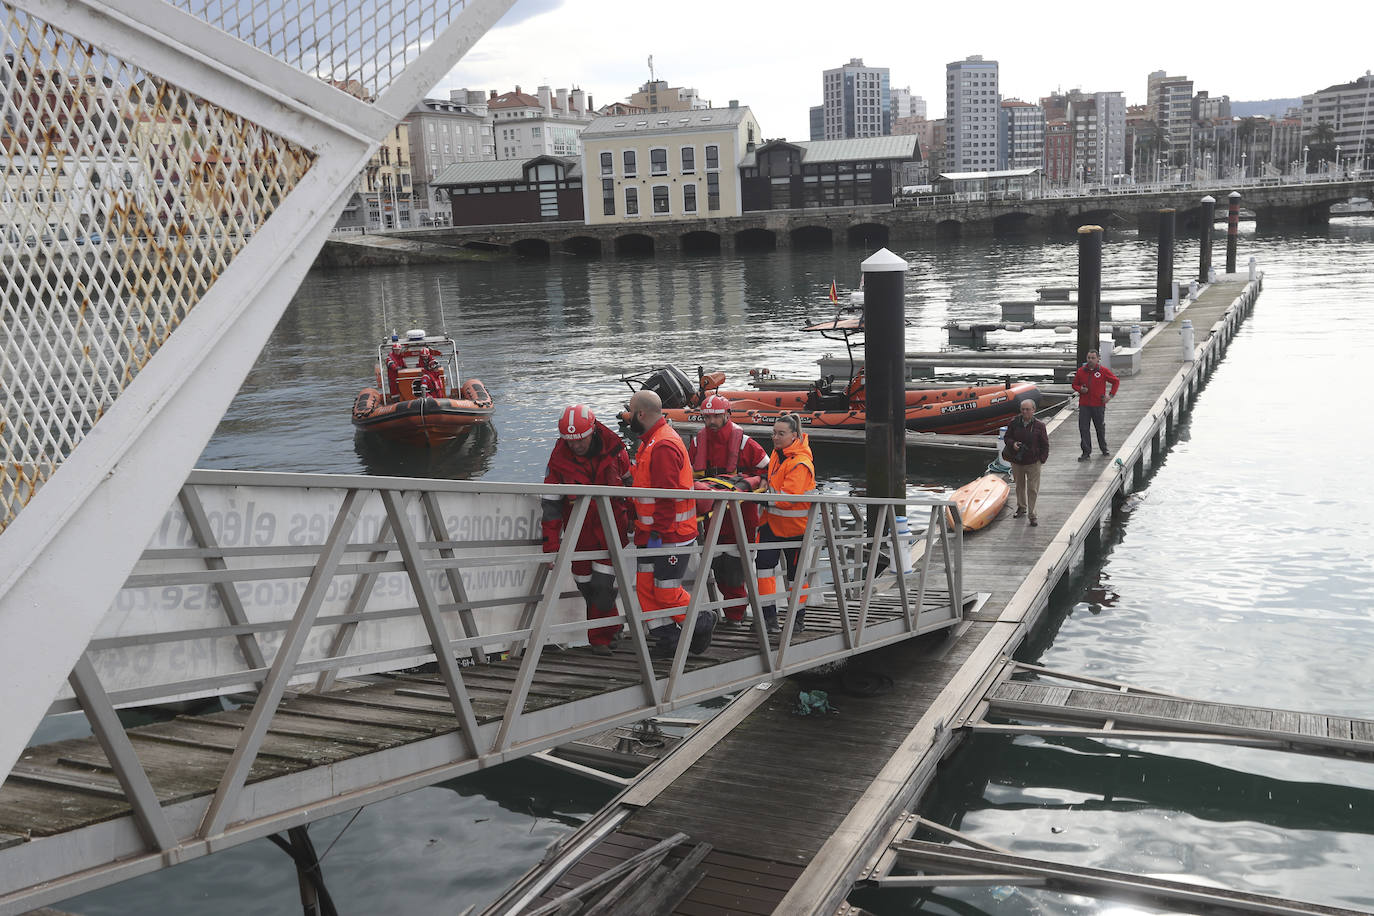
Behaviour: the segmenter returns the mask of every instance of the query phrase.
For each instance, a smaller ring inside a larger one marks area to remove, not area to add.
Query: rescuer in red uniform
[[[701,405],[704,427],[693,440],[689,450],[694,478],[728,478],[737,490],[753,491],[759,489],[768,470],[769,460],[768,453],[729,418],[729,400],[717,394],[708,398]],[[725,619],[736,624],[744,619],[746,589],[744,582],[745,568],[741,560],[732,518],[725,503],[718,510],[727,512],[718,540],[718,553],[712,561],[712,570],[723,597],[742,600],[724,607]],[[755,542],[759,523],[758,503],[742,502],[741,508],[747,543]],[[697,483],[698,490],[706,485]]]
[[[544,482],[550,484],[621,486],[631,467],[625,445],[617,433],[598,421],[586,405],[573,405],[564,410],[559,421],[559,438],[550,457]],[[614,569],[607,559],[573,560],[572,571],[575,582],[586,603],[587,620],[616,616],[617,591]],[[565,496],[547,495],[542,497],[543,517],[543,550],[547,553],[557,552],[572,509],[572,499]],[[608,545],[605,528],[601,521],[597,505],[594,501],[589,508],[576,544],[577,551],[605,551]],[[610,525],[622,545],[626,543],[630,525],[630,502],[628,498],[614,498],[611,503],[615,516]],[[589,629],[588,639],[594,653],[605,655],[612,654],[612,644],[622,629],[618,625]]]
[[[1086,355],[1086,363],[1077,369],[1072,380],[1072,389],[1079,393],[1079,426],[1081,445],[1080,462],[1089,459],[1093,453],[1089,427],[1094,428],[1102,456],[1106,457],[1109,453],[1105,433],[1105,407],[1118,392],[1121,381],[1111,370],[1100,364],[1098,350],[1089,350]],[[1106,389],[1110,383],[1110,393]]]
[[[391,346],[386,358],[385,367],[387,378],[389,395],[393,398],[399,397],[399,371],[407,367],[403,346],[396,335],[393,335]]]
[[[685,609],[668,620],[658,618],[647,622],[655,641],[652,652],[655,657],[669,657],[676,652],[690,595],[683,585],[696,536],[696,503],[692,495],[692,472],[689,457],[681,438],[662,415],[661,398],[652,391],[637,391],[628,404],[629,428],[641,439],[633,467],[633,485],[637,488],[672,489],[688,491],[682,498],[635,497],[635,545],[640,549],[682,548],[665,554],[641,556],[637,562],[636,593],[644,613],[675,607]],[[688,650],[695,655],[708,649],[715,623],[713,612],[698,613]]]

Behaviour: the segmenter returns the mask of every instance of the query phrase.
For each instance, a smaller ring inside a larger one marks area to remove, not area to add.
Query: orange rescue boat
[[[658,393],[665,406],[664,414],[674,421],[702,421],[697,407],[706,396],[719,395],[730,401],[730,416],[735,423],[771,425],[782,413],[796,413],[805,427],[863,429],[867,419],[863,369],[843,390],[833,386],[831,379],[821,380],[805,391],[724,390],[724,373],[699,373],[699,383],[694,387],[686,375],[674,367],[666,366],[648,373],[624,378],[626,382],[640,381],[642,386]],[[943,388],[911,389],[906,391],[905,424],[911,431],[971,435],[995,431],[1016,415],[1019,403],[1028,398],[1039,404],[1041,396],[1035,383],[1025,382]]]
[[[479,379],[469,379],[456,388],[450,387],[450,380],[459,378],[456,343],[445,335],[429,336],[421,328],[408,331],[404,340],[395,335],[381,342],[377,351],[376,386],[363,388],[355,398],[351,419],[357,431],[375,434],[403,443],[422,446],[436,446],[455,439],[475,424],[489,421],[494,411],[493,400]]]

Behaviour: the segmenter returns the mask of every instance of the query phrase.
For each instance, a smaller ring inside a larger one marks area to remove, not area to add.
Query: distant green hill
[[[1261,116],[1278,118],[1283,116],[1289,108],[1301,108],[1301,97],[1296,98],[1281,98],[1253,101],[1231,102],[1231,108],[1233,117],[1244,117]]]

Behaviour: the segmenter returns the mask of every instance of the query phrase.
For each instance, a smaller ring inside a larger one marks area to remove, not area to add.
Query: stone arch
[[[735,233],[735,245],[736,251],[775,251],[777,246],[777,236],[773,231],[761,228],[751,228]]]
[[[622,256],[652,256],[655,252],[655,243],[652,237],[643,233],[632,233],[616,237],[615,242],[615,254]]]
[[[860,246],[873,250],[887,246],[890,236],[889,227],[875,223],[864,223],[849,227],[846,232],[846,238],[848,246]]]
[[[695,253],[718,254],[721,250],[721,236],[715,232],[704,230],[696,230],[684,234],[680,240],[680,252],[685,253]]]
[[[1032,214],[1022,211],[1014,211],[996,216],[993,220],[993,234],[999,236],[1022,235],[1027,234]]]
[[[517,256],[535,259],[549,259],[551,255],[551,246],[547,240],[536,238],[528,238],[515,241],[511,246],[512,250]]]
[[[832,230],[826,227],[813,225],[795,227],[790,233],[791,247],[805,249],[831,248],[834,243]]]
[[[565,253],[576,257],[591,258],[598,258],[601,254],[602,246],[599,239],[589,236],[573,236],[564,241],[562,249]]]
[[[935,229],[935,237],[937,241],[959,240],[962,236],[962,224],[959,220],[951,219],[946,219],[937,223]]]

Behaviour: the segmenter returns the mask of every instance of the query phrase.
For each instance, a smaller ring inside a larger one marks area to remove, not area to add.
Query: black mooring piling
[[[1176,212],[1172,207],[1159,210],[1158,233],[1158,249],[1156,299],[1153,318],[1157,321],[1164,321],[1165,303],[1172,295],[1174,256],[1175,218]]]
[[[1103,228],[1095,225],[1086,225],[1078,228],[1079,252],[1078,272],[1077,363],[1081,366],[1085,361],[1088,350],[1098,350],[1100,333],[1101,267]]]
[[[867,419],[865,424],[867,495],[873,497],[906,497],[905,384],[905,318],[904,277],[908,264],[884,247],[862,263],[865,291],[864,322],[864,352],[866,381]],[[869,518],[870,534],[878,517],[875,512]]]

